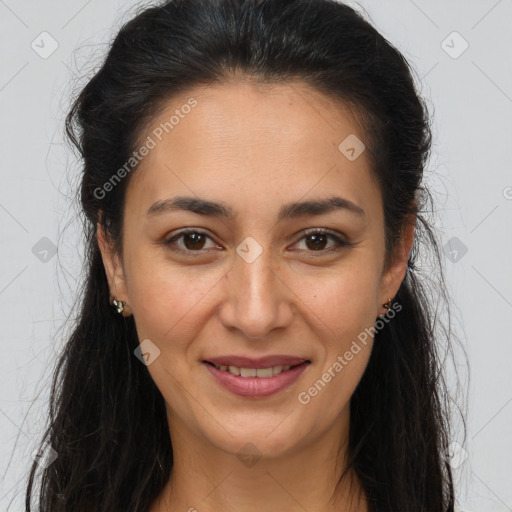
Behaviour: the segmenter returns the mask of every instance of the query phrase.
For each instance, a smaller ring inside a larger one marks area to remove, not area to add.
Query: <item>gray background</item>
[[[470,381],[461,351],[456,365],[463,386],[467,386],[468,436],[464,443],[460,428],[455,434],[451,461],[456,473],[458,509],[468,512],[503,512],[512,510],[512,387],[511,380],[512,346],[510,335],[512,324],[512,236],[512,175],[510,171],[512,147],[512,58],[512,0],[452,1],[389,0],[359,2],[375,26],[410,59],[433,114],[434,144],[428,179],[438,205],[438,226],[445,249],[446,272],[454,305],[455,327],[470,361]],[[115,30],[133,14],[134,2],[88,0],[63,2],[0,0],[0,37],[1,41],[0,100],[1,167],[0,210],[1,241],[0,308],[2,323],[0,370],[0,433],[1,510],[22,511],[24,478],[45,422],[50,376],[67,331],[58,328],[75,300],[81,259],[79,227],[71,201],[78,177],[77,160],[63,141],[63,122],[71,95],[97,67]]]

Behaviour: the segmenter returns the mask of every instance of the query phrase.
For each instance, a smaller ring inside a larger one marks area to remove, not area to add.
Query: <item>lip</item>
[[[309,365],[311,361],[298,358],[299,363],[289,369],[271,377],[266,378],[254,377],[243,377],[234,375],[229,372],[218,369],[214,366],[206,361],[202,363],[223,388],[239,396],[246,398],[261,398],[270,396],[280,392],[292,385]],[[247,368],[260,368],[277,365],[265,363],[269,366],[241,366]],[[288,360],[293,360],[289,357]]]
[[[309,360],[308,359],[293,356],[281,355],[274,355],[257,358],[251,358],[243,356],[228,355],[226,356],[221,356],[204,359],[203,362],[211,362],[218,366],[222,365],[229,366],[235,366],[245,368],[266,368],[281,365],[285,366],[287,365],[294,366]]]

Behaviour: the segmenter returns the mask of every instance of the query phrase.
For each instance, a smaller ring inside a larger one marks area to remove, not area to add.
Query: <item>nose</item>
[[[242,335],[248,339],[255,340],[267,338],[273,330],[286,327],[291,322],[293,315],[293,293],[287,285],[284,277],[277,264],[273,262],[269,251],[263,250],[262,254],[255,260],[250,262],[236,254],[234,265],[225,276],[226,298],[220,309],[220,317],[223,324],[227,329],[240,331]]]

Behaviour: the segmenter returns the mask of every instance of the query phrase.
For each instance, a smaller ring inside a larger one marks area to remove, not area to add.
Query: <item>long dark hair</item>
[[[97,192],[131,158],[143,130],[167,100],[195,85],[221,83],[240,73],[258,83],[303,82],[355,111],[366,136],[365,142],[383,197],[387,262],[410,214],[418,214],[415,237],[404,280],[394,300],[402,309],[376,336],[369,364],[350,401],[349,466],[360,480],[373,509],[382,512],[453,512],[454,488],[448,454],[451,439],[449,391],[444,375],[441,347],[453,353],[450,325],[440,319],[439,305],[449,306],[437,234],[428,219],[433,200],[422,178],[433,142],[427,105],[415,88],[412,69],[400,52],[353,9],[334,0],[174,0],[144,9],[119,30],[101,67],[81,91],[66,118],[66,133],[83,161],[83,175],[79,195],[85,217],[86,267],[76,323],[59,359],[52,381],[48,427],[39,446],[50,445],[58,457],[40,471],[39,512],[146,512],[168,481],[174,461],[163,398],[145,366],[132,354],[138,343],[133,317],[122,317],[110,306],[108,285],[96,237],[99,221],[121,252],[123,206],[126,186],[134,170],[104,195]],[[35,461],[31,468],[26,494],[26,512],[30,512],[39,465]],[[424,266],[430,253],[431,265],[426,272]]]

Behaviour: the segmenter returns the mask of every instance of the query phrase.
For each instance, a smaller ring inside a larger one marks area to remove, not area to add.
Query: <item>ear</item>
[[[416,222],[416,214],[410,214],[407,218],[401,232],[401,235],[394,249],[388,268],[384,270],[381,280],[381,284],[379,292],[379,308],[378,315],[384,314],[387,310],[381,306],[387,302],[389,298],[393,299],[396,295],[405,277],[407,269],[409,256],[413,244]]]
[[[127,292],[123,268],[121,259],[114,247],[114,243],[109,235],[105,230],[101,222],[101,212],[97,226],[97,241],[101,253],[110,292],[110,304],[115,297],[119,301],[123,301],[127,303]],[[125,309],[122,316],[129,316],[130,313],[128,304],[125,305]]]

